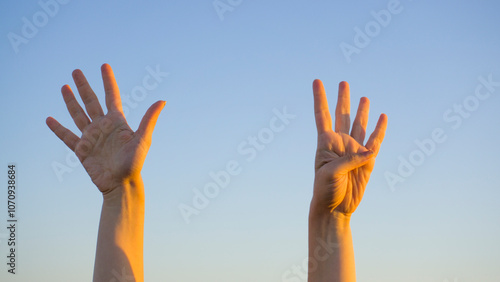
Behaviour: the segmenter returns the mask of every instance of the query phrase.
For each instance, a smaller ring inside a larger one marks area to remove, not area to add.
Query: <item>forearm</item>
[[[112,192],[103,195],[103,203],[99,227],[94,272],[94,281],[103,281],[107,282],[114,281],[143,281],[143,239],[144,217],[144,189],[142,180],[139,176],[110,191]]]
[[[308,282],[356,282],[355,271],[354,253],[350,223],[350,217],[340,213],[325,213],[318,214],[311,208],[309,219],[309,267]]]

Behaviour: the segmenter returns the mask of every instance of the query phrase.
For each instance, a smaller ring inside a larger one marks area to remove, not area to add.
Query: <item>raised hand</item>
[[[111,67],[105,63],[101,68],[104,85],[107,114],[104,113],[98,100],[82,72],[76,69],[73,73],[73,78],[86,109],[87,114],[77,101],[72,91],[68,85],[63,86],[61,91],[68,110],[77,126],[82,133],[81,138],[63,126],[52,117],[47,118],[46,122],[49,127],[78,157],[94,183],[103,194],[103,203],[99,227],[93,281],[120,281],[125,277],[134,281],[143,281],[144,276],[143,265],[143,236],[145,201],[144,194],[144,187],[140,173],[149,148],[151,144],[152,133],[158,117],[165,104],[164,100],[155,103],[148,109],[141,122],[137,131],[133,131],[126,122],[122,107],[118,88]]]
[[[87,115],[76,99],[69,85],[64,85],[61,90],[66,106],[76,125],[83,134],[79,137],[51,117],[47,118],[46,122],[50,129],[76,154],[96,186],[105,194],[122,185],[124,181],[139,176],[151,142],[152,133],[158,117],[165,104],[164,100],[155,103],[148,109],[141,122],[136,133],[129,127],[123,113],[119,91],[110,65],[104,64],[101,68],[105,92],[106,105],[108,112],[104,113],[98,100],[82,72],[78,70],[73,71],[73,78],[86,109]]]
[[[339,86],[338,99],[335,115],[335,129],[334,131],[324,88],[321,80],[314,80],[313,85],[315,118],[318,134],[318,141],[315,164],[315,177],[312,210],[321,214],[337,212],[347,215],[352,214],[358,206],[362,198],[375,162],[375,158],[379,151],[380,146],[384,137],[387,124],[387,118],[386,114],[381,114],[375,129],[365,145],[363,145],[368,121],[369,101],[366,97],[361,98],[357,113],[351,129],[350,128],[350,97],[349,86],[347,82],[341,82]]]
[[[324,88],[321,80],[314,80],[313,85],[315,118],[318,134],[318,141],[315,164],[315,176],[313,196],[311,203],[309,218],[309,258],[308,281],[313,282],[333,281],[338,282],[356,282],[354,253],[350,223],[351,214],[356,210],[362,198],[384,136],[387,124],[387,118],[386,114],[381,114],[375,129],[365,145],[363,145],[368,121],[369,101],[366,97],[361,98],[357,113],[351,129],[350,120],[350,108],[349,85],[345,82],[341,82],[339,86],[338,100],[335,115],[335,129],[334,131]]]

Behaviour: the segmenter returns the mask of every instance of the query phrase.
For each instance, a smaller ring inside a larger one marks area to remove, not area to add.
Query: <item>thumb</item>
[[[337,166],[337,170],[340,172],[344,173],[365,165],[368,162],[373,158],[375,157],[375,155],[373,151],[369,150],[361,153],[351,154],[349,154],[344,156],[340,158]]]
[[[149,108],[143,117],[141,121],[138,129],[136,133],[144,140],[145,140],[149,146],[151,144],[152,134],[159,115],[166,103],[165,101],[157,101]]]

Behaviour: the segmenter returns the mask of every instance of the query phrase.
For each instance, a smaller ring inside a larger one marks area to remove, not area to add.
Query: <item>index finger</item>
[[[332,130],[332,122],[325,91],[321,80],[317,79],[313,81],[314,108],[315,117],[318,134]]]
[[[122,112],[122,106],[121,99],[118,86],[116,82],[114,74],[110,65],[104,63],[101,68],[102,75],[105,92],[105,96],[106,104],[108,111],[117,111]]]

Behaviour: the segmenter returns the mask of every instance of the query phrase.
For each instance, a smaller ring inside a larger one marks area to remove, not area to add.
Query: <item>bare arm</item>
[[[128,181],[116,189],[104,195],[99,227],[95,261],[94,268],[94,281],[143,281],[143,238],[144,216],[144,189],[141,177]]]
[[[144,215],[144,187],[140,173],[151,143],[152,133],[158,117],[165,104],[165,101],[158,101],[150,107],[143,118],[137,131],[132,131],[126,121],[123,113],[119,91],[111,67],[105,63],[101,68],[106,96],[106,104],[108,112],[104,113],[98,100],[82,72],[78,70],[73,71],[73,78],[84,103],[86,111],[79,105],[69,85],[64,85],[61,91],[68,110],[77,126],[82,133],[80,138],[51,117],[47,118],[46,122],[49,127],[70,149],[74,151],[94,183],[103,195],[103,203],[99,228],[94,271],[94,281],[143,281],[143,237]]]
[[[366,97],[361,98],[356,117],[350,131],[350,108],[349,85],[345,82],[340,82],[337,106],[335,113],[335,129],[334,131],[323,84],[320,80],[315,80],[313,84],[315,117],[318,133],[318,144],[315,163],[315,176],[313,198],[311,202],[309,218],[309,267],[308,282],[323,282],[330,281],[341,282],[356,281],[353,245],[350,224],[351,215],[357,208],[362,198],[384,136],[387,124],[387,115],[381,114],[376,127],[367,143],[363,146],[368,119],[369,101]]]

